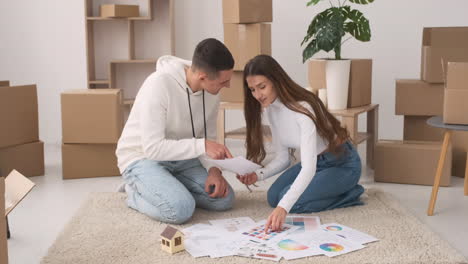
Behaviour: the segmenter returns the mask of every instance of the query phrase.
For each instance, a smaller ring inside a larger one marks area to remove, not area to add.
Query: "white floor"
[[[70,180],[62,181],[61,170],[61,162],[60,145],[46,145],[45,151],[46,175],[30,178],[37,184],[33,191],[8,215],[12,237],[8,241],[10,264],[23,264],[39,263],[41,258],[46,254],[47,250],[61,230],[90,192],[102,192],[115,191],[121,180],[121,177],[98,178]],[[463,196],[463,178],[452,177],[452,186],[440,189],[434,217],[425,216],[431,191],[431,186],[422,186],[395,184],[373,183],[373,171],[364,169],[361,182],[368,187],[376,186],[394,195],[405,206],[424,223],[446,240],[468,259],[468,245],[466,241],[468,237],[468,196]],[[244,150],[239,141],[228,141],[227,145],[235,155],[243,155]],[[232,174],[225,175],[236,190],[245,190],[244,186],[238,183]],[[269,179],[265,182],[260,184],[259,188],[266,189],[274,179]],[[361,145],[358,150],[363,160],[365,160],[365,145]]]

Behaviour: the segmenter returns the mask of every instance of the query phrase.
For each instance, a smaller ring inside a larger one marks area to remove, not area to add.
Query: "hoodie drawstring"
[[[187,87],[186,89],[188,100],[190,115],[192,128],[192,132],[194,139],[195,137],[195,132],[194,128],[193,117],[191,109],[191,104],[189,92]],[[206,123],[205,108],[205,92],[203,89],[202,93],[203,97],[203,108],[204,126],[204,132],[205,140],[207,137]]]

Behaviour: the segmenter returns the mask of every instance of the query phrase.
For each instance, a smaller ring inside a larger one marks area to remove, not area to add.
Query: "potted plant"
[[[326,52],[334,51],[335,55],[334,59],[327,60],[326,67],[326,79],[328,106],[331,110],[345,109],[347,104],[350,64],[350,60],[343,60],[341,57],[341,48],[344,42],[352,38],[365,42],[369,41],[371,37],[371,33],[368,19],[359,11],[346,4],[347,0],[336,0],[336,4],[329,0],[331,7],[316,15],[312,20],[308,28],[306,35],[301,43],[301,47],[305,45],[303,52],[303,62],[307,61],[311,57],[318,52],[322,50]],[[349,2],[356,4],[369,4],[375,0],[349,0]],[[314,6],[324,0],[308,0],[307,6]],[[348,35],[346,39],[342,40]]]

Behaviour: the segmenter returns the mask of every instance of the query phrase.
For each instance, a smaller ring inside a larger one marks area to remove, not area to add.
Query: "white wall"
[[[61,138],[60,105],[60,92],[69,89],[86,87],[86,74],[84,20],[83,0],[68,1],[50,0],[36,1],[16,0],[14,1],[0,1],[0,80],[9,79],[14,84],[36,83],[38,88],[40,119],[40,137],[47,142],[59,142]],[[426,26],[468,26],[468,1],[460,0],[443,1],[433,0],[376,0],[373,4],[366,6],[354,6],[361,10],[370,21],[372,29],[372,38],[370,43],[363,43],[350,39],[342,48],[343,57],[358,58],[373,58],[373,102],[380,104],[379,130],[381,138],[402,138],[402,118],[394,115],[394,79],[399,78],[418,78],[420,65],[420,52],[422,28]],[[306,0],[273,0],[274,16],[272,36],[273,55],[299,84],[307,86],[306,67],[302,62],[302,49],[299,45],[314,14],[329,6],[327,0],[315,7],[306,7]],[[176,52],[179,57],[190,58],[194,47],[199,41],[207,37],[223,38],[223,32],[221,10],[221,0],[176,0]],[[228,127],[240,127],[243,118],[240,112],[234,111],[227,116]],[[318,54],[322,57],[327,54]]]

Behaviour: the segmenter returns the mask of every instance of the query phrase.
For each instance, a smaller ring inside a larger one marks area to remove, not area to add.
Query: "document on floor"
[[[379,239],[367,234],[351,228],[337,223],[332,223],[328,224],[325,224],[321,226],[322,229],[330,233],[334,234],[338,236],[356,243],[363,244],[378,241]]]
[[[269,245],[265,243],[252,240],[246,240],[240,246],[236,255],[240,256],[247,257],[262,259],[266,259],[274,261],[278,261],[280,260],[282,256],[278,254],[277,250],[272,246]]]
[[[240,175],[244,175],[253,172],[258,169],[262,167],[261,166],[248,160],[241,156],[239,156],[230,159],[218,160],[209,159],[210,162],[224,169],[235,173]]]
[[[239,233],[243,237],[254,241],[261,242],[268,244],[270,243],[274,243],[287,235],[295,230],[299,229],[299,226],[295,226],[287,224],[283,224],[282,229],[283,230],[275,231],[270,230],[267,234],[265,231],[265,224],[266,220],[263,220],[250,227],[243,229]]]
[[[286,224],[294,225],[299,227],[300,228],[294,232],[309,232],[317,230],[321,228],[321,224],[320,219],[318,216],[312,216],[292,215],[287,215],[285,221]]]
[[[251,226],[255,224],[255,221],[253,220],[249,217],[239,217],[237,218],[213,220],[208,221],[214,226],[218,226],[216,227],[222,228],[230,232],[235,232],[248,226]]]
[[[310,247],[313,251],[317,250],[323,254],[327,256],[332,257],[344,254],[364,248],[364,246],[358,243],[353,242],[345,239],[323,230],[319,229],[319,230],[311,232],[306,232],[299,234],[288,236],[288,240],[289,239],[297,243]]]

